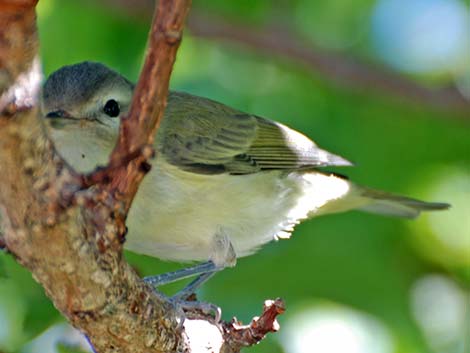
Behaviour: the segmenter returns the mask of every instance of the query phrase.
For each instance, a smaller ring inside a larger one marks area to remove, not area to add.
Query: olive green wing
[[[290,169],[309,168],[329,166],[351,166],[352,163],[341,157],[320,148],[311,140],[304,135],[282,124],[262,118],[256,116],[257,122],[257,132],[255,137],[246,153],[252,158],[261,169]]]
[[[303,135],[283,125],[266,119],[243,113],[211,100],[182,93],[172,92],[169,97],[168,104],[162,124],[157,137],[157,148],[164,156],[168,162],[184,170],[205,174],[227,173],[236,174],[247,174],[271,169],[294,169],[327,166],[338,166],[351,165],[351,163],[340,157],[319,148],[309,139]]]

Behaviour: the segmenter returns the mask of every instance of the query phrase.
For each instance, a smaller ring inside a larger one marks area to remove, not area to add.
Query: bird
[[[186,277],[199,276],[181,292],[186,296],[221,269],[235,265],[237,259],[254,253],[265,244],[273,240],[289,238],[296,225],[303,221],[322,215],[356,209],[367,212],[414,219],[423,211],[445,210],[450,204],[437,202],[426,202],[362,186],[337,173],[329,172],[323,168],[353,166],[348,160],[321,148],[308,137],[278,122],[240,111],[213,100],[182,92],[169,91],[164,117],[154,140],[155,157],[150,171],[143,180],[127,217],[128,232],[124,247],[133,252],[180,263],[197,262],[198,264],[169,273],[145,278],[150,284],[158,286]],[[135,86],[131,81],[101,63],[87,61],[62,67],[50,75],[43,86],[41,97],[41,111],[49,134],[59,154],[76,170],[83,173],[90,172],[99,165],[105,165],[117,139],[120,122],[129,110]]]

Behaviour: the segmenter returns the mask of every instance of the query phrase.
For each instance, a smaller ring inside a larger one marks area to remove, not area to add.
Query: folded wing
[[[352,164],[341,157],[321,149],[312,141],[303,135],[281,124],[266,119],[243,113],[211,100],[182,93],[172,92],[169,98],[169,102],[160,132],[157,138],[157,147],[163,154],[168,162],[184,170],[205,174],[225,173],[238,174],[246,174],[259,172],[265,170],[287,170],[311,168],[329,166],[347,166]]]

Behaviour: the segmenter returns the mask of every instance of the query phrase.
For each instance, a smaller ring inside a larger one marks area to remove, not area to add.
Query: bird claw
[[[176,296],[174,297],[170,297],[169,301],[173,304],[177,311],[182,311],[187,319],[197,320],[198,319],[207,320],[209,317],[213,323],[216,324],[220,322],[222,313],[221,308],[214,304],[206,302],[183,300],[180,297]]]

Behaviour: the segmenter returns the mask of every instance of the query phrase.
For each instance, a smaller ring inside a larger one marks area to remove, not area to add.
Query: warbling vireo
[[[414,218],[422,211],[447,209],[449,205],[444,203],[428,203],[359,186],[339,175],[320,170],[319,167],[352,165],[347,160],[322,149],[305,136],[279,123],[234,109],[215,101],[180,92],[170,92],[164,117],[155,139],[156,156],[151,171],[144,179],[132,206],[128,218],[129,233],[125,245],[131,251],[173,261],[208,261],[170,276],[157,276],[152,282],[157,285],[188,275],[209,273],[234,264],[236,258],[252,254],[264,244],[275,239],[288,238],[297,223],[319,215],[355,209],[394,216]],[[61,155],[78,171],[89,172],[98,165],[107,163],[110,151],[115,145],[121,116],[128,111],[135,85],[121,75],[99,63],[85,62],[60,68],[48,78],[43,91],[42,110],[49,126],[50,135]]]

